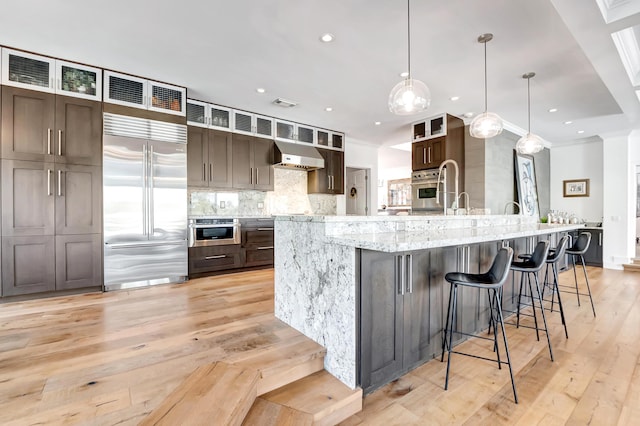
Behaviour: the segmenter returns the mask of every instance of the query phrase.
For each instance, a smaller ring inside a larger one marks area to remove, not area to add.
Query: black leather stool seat
[[[441,361],[444,361],[445,351],[448,355],[444,390],[448,390],[448,384],[452,353],[469,356],[486,360],[497,362],[499,370],[504,363],[508,364],[515,402],[518,402],[514,379],[501,306],[501,296],[500,291],[507,278],[513,257],[513,250],[509,247],[504,247],[499,250],[490,269],[485,273],[475,274],[455,272],[447,273],[444,278],[451,284],[446,323],[443,336]],[[494,328],[493,338],[469,334],[454,330],[456,322],[458,286],[467,286],[482,289],[486,289],[489,295],[490,323]],[[452,350],[453,332],[471,337],[492,341],[496,359],[489,358]],[[502,333],[506,357],[506,361],[501,360],[498,345],[498,324]]]

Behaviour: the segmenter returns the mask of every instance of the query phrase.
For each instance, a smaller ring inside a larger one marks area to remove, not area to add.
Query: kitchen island
[[[487,269],[500,245],[511,245],[516,253],[531,252],[537,240],[550,238],[552,246],[560,235],[583,225],[550,225],[537,223],[537,218],[514,215],[498,216],[281,216],[275,218],[275,315],[326,348],[325,369],[352,388],[359,386],[370,391],[433,357],[440,351],[443,311],[447,298],[448,286],[444,280],[444,273],[452,271],[476,272]],[[486,327],[486,300],[476,292],[464,296],[460,304],[462,328],[470,333]],[[505,302],[513,291],[505,290]]]

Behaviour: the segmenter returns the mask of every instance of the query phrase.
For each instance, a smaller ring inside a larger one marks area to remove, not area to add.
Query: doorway
[[[640,166],[636,166],[636,203],[635,238],[634,244],[635,250],[635,258],[638,259],[640,258]]]
[[[346,167],[346,215],[360,215],[364,216],[369,215],[370,209],[369,203],[370,197],[369,193],[370,189],[369,181],[370,169],[363,169]]]

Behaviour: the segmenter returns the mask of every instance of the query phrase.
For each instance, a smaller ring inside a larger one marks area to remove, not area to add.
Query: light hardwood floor
[[[137,424],[198,366],[216,360],[256,362],[264,352],[285,354],[305,338],[273,317],[273,270],[265,270],[193,280],[182,285],[0,304],[0,424]],[[520,402],[514,405],[507,369],[500,370],[488,362],[454,355],[449,391],[443,391],[445,364],[435,359],[365,398],[363,412],[343,422],[347,425],[468,424],[591,424],[598,425],[637,424],[640,417],[640,273],[588,268],[598,315],[595,319],[585,298],[579,308],[573,295],[563,294],[570,338],[565,340],[558,313],[549,314],[556,362],[550,362],[544,335],[538,343],[532,330],[508,326],[507,330]],[[464,342],[465,349],[475,351],[480,342]],[[573,282],[571,273],[562,273],[561,282]]]
[[[587,267],[598,317],[594,318],[588,300],[581,296],[581,307],[577,306],[576,295],[562,294],[568,325],[569,339],[565,338],[558,313],[546,313],[550,323],[555,360],[551,363],[544,334],[537,342],[534,330],[506,326],[519,400],[515,405],[507,368],[499,370],[494,363],[453,354],[449,390],[443,391],[446,364],[434,359],[394,382],[365,397],[363,411],[347,420],[343,425],[425,425],[429,424],[548,425],[640,425],[640,273],[634,273]],[[476,338],[461,344],[461,350],[479,354],[487,344]],[[560,283],[573,284],[573,273],[560,273]],[[579,277],[580,286],[584,289],[584,280]]]

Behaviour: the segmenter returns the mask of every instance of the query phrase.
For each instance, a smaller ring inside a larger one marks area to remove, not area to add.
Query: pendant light
[[[410,115],[417,114],[426,110],[430,106],[431,98],[430,91],[426,84],[419,80],[413,79],[411,75],[410,48],[410,8],[409,6],[410,0],[407,0],[407,12],[408,29],[407,33],[408,43],[408,73],[405,79],[394,86],[389,96],[388,103],[390,111],[395,114],[400,115]]]
[[[543,141],[539,136],[531,133],[531,124],[530,101],[530,79],[536,75],[533,71],[522,75],[522,78],[527,79],[527,88],[528,110],[528,133],[519,139],[516,145],[517,152],[521,154],[533,154],[539,152],[544,148]]]
[[[503,128],[502,119],[496,114],[488,111],[487,92],[487,64],[486,43],[492,40],[494,34],[488,33],[479,36],[477,40],[480,43],[484,44],[484,77],[485,99],[485,109],[483,113],[477,115],[472,121],[469,128],[470,135],[474,137],[484,139],[496,136],[502,132]]]

